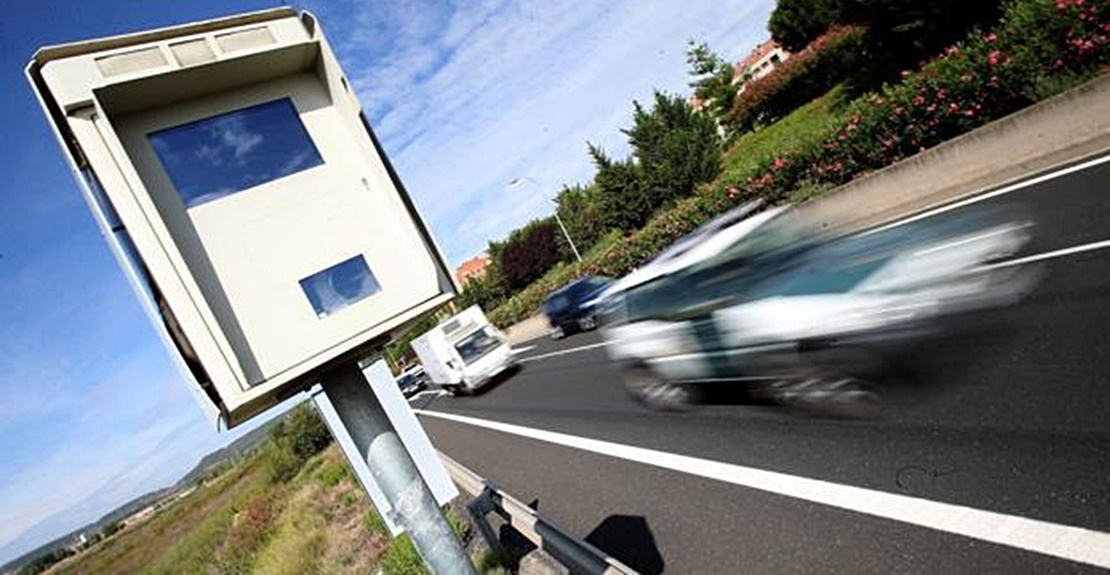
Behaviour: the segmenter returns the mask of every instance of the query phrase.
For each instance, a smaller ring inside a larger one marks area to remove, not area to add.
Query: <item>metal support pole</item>
[[[582,259],[578,250],[570,236],[558,213],[558,206],[556,203],[555,217],[558,224],[569,244],[578,262],[581,263]]]
[[[558,214],[558,203],[556,199],[550,198],[546,198],[543,191],[543,186],[538,183],[535,179],[528,176],[524,176],[515,178],[508,183],[508,187],[512,188],[517,186],[526,181],[535,185],[541,196],[543,196],[555,205],[555,209],[554,216],[564,236],[568,242],[578,262],[581,263],[582,259],[579,252],[563,222]]]
[[[474,568],[430,491],[421,478],[417,468],[357,365],[353,363],[324,375],[322,386],[324,391],[396,515],[397,523],[403,526],[432,573],[439,575],[476,575]]]

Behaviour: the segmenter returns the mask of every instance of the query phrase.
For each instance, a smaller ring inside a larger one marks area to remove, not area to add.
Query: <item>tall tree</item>
[[[521,289],[540,277],[563,257],[560,251],[557,236],[559,232],[553,218],[548,217],[531,221],[526,225],[513,231],[508,238],[497,250],[497,264],[506,287],[512,291]]]
[[[913,66],[923,59],[931,57],[946,47],[965,37],[972,28],[988,26],[996,21],[1002,14],[1003,0],[843,0],[839,21],[864,24],[869,30],[870,52],[889,68]]]
[[[655,92],[652,109],[647,110],[638,102],[634,102],[633,126],[624,131],[643,172],[648,198],[655,209],[675,199],[688,195],[696,184],[709,181],[716,177],[721,167],[721,144],[714,119],[693,111],[681,97]]]
[[[566,227],[569,234],[580,250],[584,251],[593,245],[605,234],[606,230],[599,199],[598,187],[593,184],[585,186],[577,185],[564,187],[556,197],[557,212]]]
[[[588,142],[589,153],[597,168],[594,182],[598,189],[599,204],[606,228],[629,231],[637,229],[644,224],[656,208],[649,194],[644,176],[640,166],[630,158],[619,161],[613,160],[598,146]]]
[[[792,52],[800,51],[833,24],[841,21],[842,17],[844,0],[779,0],[769,20],[768,29],[775,40],[786,49]]]
[[[720,55],[712,51],[706,43],[690,40],[687,54],[687,61],[692,79],[689,85],[694,91],[693,96],[701,101],[718,122],[727,115],[739,90],[739,85],[734,82],[734,67]]]

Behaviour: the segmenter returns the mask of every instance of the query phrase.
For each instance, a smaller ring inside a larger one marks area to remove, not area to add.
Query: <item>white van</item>
[[[477,390],[497,376],[515,367],[516,363],[513,351],[506,336],[490,322],[478,306],[472,306],[443,322],[412,341],[411,346],[423,363],[427,380],[442,387],[453,394],[465,394]]]

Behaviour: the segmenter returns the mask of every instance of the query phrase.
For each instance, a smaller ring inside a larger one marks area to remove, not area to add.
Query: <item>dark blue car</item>
[[[596,312],[597,297],[613,282],[610,278],[598,276],[589,276],[577,280],[550,294],[544,303],[543,310],[552,328],[552,337],[557,339],[579,331],[588,331],[597,327]]]

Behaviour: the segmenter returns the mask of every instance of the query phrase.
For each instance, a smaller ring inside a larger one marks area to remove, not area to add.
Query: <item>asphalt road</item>
[[[961,506],[1107,533],[1110,523],[1110,248],[1044,259],[1045,279],[1022,305],[983,318],[977,330],[914,350],[923,367],[914,383],[915,393],[903,394],[875,420],[855,421],[804,417],[767,406],[738,403],[705,406],[687,414],[650,413],[628,398],[596,334],[582,334],[557,342],[542,338],[519,346],[526,361],[522,372],[481,396],[462,398],[423,396],[413,401],[414,407],[638,447]],[[995,543],[705,477],[691,470],[662,468],[651,461],[632,461],[423,414],[420,418],[437,448],[524,500],[537,499],[541,513],[645,573],[949,573],[1085,572],[1093,566]],[[986,201],[1018,204],[1038,223],[1035,237],[1019,256],[1039,254],[1110,239],[1110,162]]]

